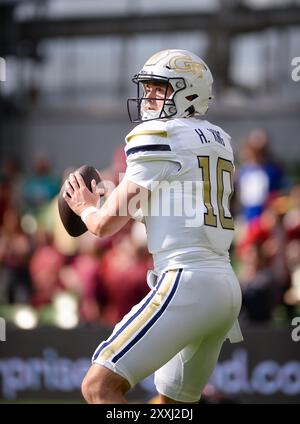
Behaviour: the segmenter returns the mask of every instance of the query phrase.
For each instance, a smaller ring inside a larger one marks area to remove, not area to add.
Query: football
[[[78,237],[87,231],[87,228],[79,216],[74,213],[67,203],[63,197],[64,185],[63,185],[60,191],[58,199],[58,208],[60,217],[64,227],[70,236],[74,237]],[[91,182],[94,178],[97,184],[101,181],[99,172],[93,166],[83,165],[74,172],[78,171],[82,176],[87,187],[92,191]]]

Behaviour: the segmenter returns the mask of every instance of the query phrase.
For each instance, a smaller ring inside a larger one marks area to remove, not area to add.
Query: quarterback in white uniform
[[[114,234],[132,218],[142,219],[146,226],[149,252],[153,255],[155,269],[148,273],[147,281],[150,289],[148,295],[127,314],[115,327],[110,337],[99,345],[95,351],[90,369],[83,382],[82,393],[88,403],[125,403],[125,392],[147,376],[155,372],[155,382],[161,403],[196,403],[215,366],[224,340],[228,337],[234,342],[242,340],[237,320],[241,305],[241,294],[239,284],[232,269],[228,251],[232,242],[234,226],[229,206],[233,188],[233,156],[229,135],[220,128],[202,119],[210,102],[213,78],[208,67],[196,54],[176,49],[159,52],[150,58],[133,80],[138,90],[137,98],[127,100],[131,121],[140,123],[126,137],[127,170],[123,180],[107,199],[101,208],[97,209],[98,194],[94,183],[93,193],[89,193],[79,173],[71,174],[66,183],[65,199],[73,210],[83,219],[89,230],[100,237]]]

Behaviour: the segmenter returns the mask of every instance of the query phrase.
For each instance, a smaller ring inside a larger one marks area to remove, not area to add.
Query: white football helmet
[[[147,121],[155,119],[164,119],[180,117],[187,117],[191,115],[204,115],[208,108],[209,102],[212,98],[212,89],[213,77],[208,67],[202,59],[196,55],[186,50],[172,49],[161,51],[153,55],[145,64],[141,70],[132,80],[137,86],[137,97],[128,99],[127,104],[129,116],[132,122],[138,122]],[[160,110],[146,110],[143,106],[148,99],[145,97],[144,84],[153,82],[162,82],[166,84],[166,91],[170,84],[173,90],[171,95],[162,99],[154,99],[160,100],[163,105]]]

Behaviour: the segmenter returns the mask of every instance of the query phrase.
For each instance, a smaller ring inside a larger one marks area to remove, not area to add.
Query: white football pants
[[[93,356],[93,362],[103,365],[127,379],[132,387],[147,376],[155,372],[155,382],[158,392],[178,401],[187,402],[195,402],[200,399],[201,392],[208,381],[216,364],[223,343],[230,329],[237,325],[236,321],[241,307],[241,292],[238,280],[231,269],[187,269],[167,270],[150,284],[152,289],[141,302],[133,307],[115,327],[110,337],[99,345]]]

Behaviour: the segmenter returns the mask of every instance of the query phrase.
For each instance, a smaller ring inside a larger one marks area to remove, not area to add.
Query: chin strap
[[[186,109],[185,112],[185,116],[190,116],[195,113],[195,109],[193,105],[192,105]]]
[[[149,111],[145,111],[141,112],[141,116],[142,120],[148,120],[157,119],[159,116],[161,111],[159,110],[147,110]]]

